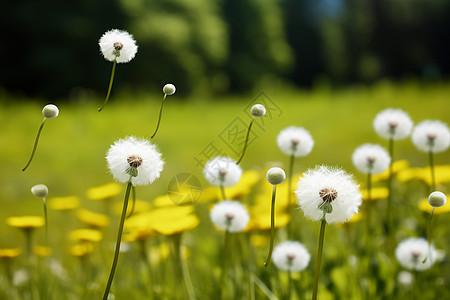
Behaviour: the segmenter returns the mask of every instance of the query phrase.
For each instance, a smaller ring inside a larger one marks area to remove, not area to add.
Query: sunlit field
[[[288,206],[288,181],[277,186],[275,217],[275,245],[287,240],[300,241],[312,255],[308,265],[302,272],[281,271],[272,263],[264,267],[269,248],[272,187],[266,180],[266,171],[272,167],[289,168],[289,158],[278,149],[276,139],[280,131],[289,126],[305,127],[316,142],[310,155],[296,158],[292,183],[294,190],[302,173],[318,165],[340,167],[351,173],[362,191],[367,188],[367,175],[359,173],[352,162],[352,152],[364,143],[378,144],[388,149],[388,141],[379,137],[372,126],[377,113],[387,108],[398,108],[407,112],[415,124],[428,119],[450,123],[449,104],[450,87],[449,83],[391,82],[384,81],[369,87],[363,86],[341,89],[319,86],[310,91],[295,90],[284,87],[263,89],[239,96],[208,97],[200,96],[185,98],[182,89],[166,99],[160,128],[156,136],[149,140],[156,126],[162,95],[144,95],[122,92],[113,93],[102,112],[96,111],[104,99],[83,97],[53,102],[59,107],[59,117],[46,120],[34,158],[26,172],[21,170],[27,162],[42,118],[41,109],[50,102],[44,99],[19,99],[4,95],[0,116],[1,203],[0,220],[0,299],[101,299],[111,267],[126,185],[115,182],[106,165],[105,155],[110,146],[119,139],[131,136],[146,138],[156,145],[165,163],[161,176],[149,186],[136,186],[136,204],[126,220],[119,259],[109,299],[310,299],[313,291],[320,223],[307,219],[297,205]],[[392,227],[387,231],[387,174],[372,177],[372,201],[363,201],[359,213],[348,223],[326,226],[317,299],[446,299],[450,293],[450,266],[448,258],[450,245],[449,203],[435,210],[432,223],[432,243],[437,252],[431,267],[422,271],[406,269],[400,265],[395,255],[396,246],[407,237],[427,237],[427,224],[432,206],[425,200],[432,191],[428,154],[417,150],[409,137],[395,142],[394,162],[398,161],[392,182]],[[264,117],[255,119],[245,155],[240,165],[244,173],[236,186],[225,188],[227,198],[238,201],[246,207],[251,218],[244,232],[225,233],[214,226],[209,215],[212,206],[223,199],[219,187],[212,187],[203,177],[203,168],[208,160],[218,155],[228,156],[237,160],[241,153],[247,128],[251,120],[250,109],[256,103],[265,104],[267,112]],[[433,155],[437,190],[448,195],[450,184],[450,154],[449,150]],[[189,201],[180,203],[170,194],[175,188],[168,184],[183,173],[190,174],[200,182],[200,188],[189,192]],[[47,225],[21,218],[18,226],[8,222],[10,217],[31,216],[44,217],[43,201],[31,194],[31,186],[44,183],[49,190],[46,202],[48,212]]]

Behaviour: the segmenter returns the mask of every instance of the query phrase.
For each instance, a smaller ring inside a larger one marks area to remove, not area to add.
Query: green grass
[[[29,156],[34,138],[42,118],[41,109],[48,102],[44,99],[17,102],[9,98],[0,111],[0,143],[1,179],[0,197],[2,205],[0,212],[0,247],[23,247],[23,241],[16,230],[7,226],[4,221],[10,215],[41,215],[43,204],[30,193],[32,185],[43,183],[49,187],[49,197],[75,195],[81,197],[83,206],[99,211],[100,205],[86,199],[86,189],[113,181],[107,169],[104,156],[107,150],[114,141],[127,135],[150,137],[155,128],[161,97],[117,94],[113,93],[106,107],[99,113],[97,109],[104,99],[87,99],[58,103],[61,115],[46,122],[34,160],[26,172],[21,171]],[[319,164],[339,165],[355,175],[359,182],[364,182],[365,177],[357,173],[351,162],[351,154],[358,145],[370,142],[387,146],[387,142],[376,135],[371,124],[375,115],[385,107],[401,108],[408,112],[415,123],[428,119],[439,119],[449,124],[449,83],[427,84],[412,82],[396,84],[385,81],[370,87],[360,86],[339,90],[332,90],[324,87],[309,91],[269,88],[262,91],[281,111],[271,117],[265,117],[263,125],[256,123],[253,128],[257,137],[249,147],[241,165],[245,169],[263,170],[271,166],[287,167],[288,161],[277,148],[275,141],[279,131],[288,126],[302,126],[309,130],[316,143],[310,156],[296,160],[297,173]],[[167,185],[172,177],[183,172],[193,173],[206,185],[202,175],[202,167],[198,166],[194,158],[207,158],[200,153],[211,143],[237,160],[238,155],[232,152],[220,137],[224,130],[238,118],[247,125],[250,121],[246,108],[260,92],[254,92],[247,95],[209,98],[205,97],[182,99],[176,94],[167,98],[159,132],[154,139],[166,162],[161,178],[150,186],[137,188],[138,198],[150,202],[154,198],[167,192]],[[220,235],[212,230],[206,207],[197,209],[201,219],[200,227],[186,237],[192,256],[189,262],[194,283],[200,299],[208,299],[214,287],[202,289],[201,281],[213,284],[213,274],[218,272],[219,264],[212,266],[207,264],[220,261],[217,250],[222,242]],[[341,228],[329,227],[325,239],[325,255],[323,269],[332,273],[323,275],[324,283],[319,290],[319,298],[324,300],[328,290],[329,298],[346,292],[342,277],[349,273],[348,264],[334,264],[348,258],[345,245],[339,244],[347,237]],[[117,299],[124,299],[129,292],[131,299],[142,299],[146,289],[138,283],[139,289],[130,292],[129,287],[137,284],[121,273],[131,274],[124,263],[117,275]],[[409,139],[396,143],[396,159],[407,158],[413,166],[424,166],[428,163],[426,154],[418,152]],[[307,227],[302,235],[313,257],[308,270],[313,270],[319,225],[305,220]],[[279,290],[277,280],[286,280],[283,274],[272,278],[267,272],[277,273],[273,267],[266,271],[257,263],[258,276],[275,291]],[[98,276],[95,284],[102,285],[109,267],[110,254],[99,254],[93,258],[105,263],[95,266]],[[64,221],[50,210],[49,215],[51,230],[55,230]],[[380,264],[380,276],[394,276],[397,268]],[[436,155],[436,164],[449,164],[450,155],[449,151]],[[50,299],[78,299],[79,292],[76,287],[69,287],[66,297]],[[305,289],[310,288],[313,273],[309,272],[300,279]],[[426,196],[423,189],[415,188],[414,201]],[[443,280],[448,284],[449,266],[442,266]],[[364,234],[360,227],[351,231],[352,241],[359,238],[356,234]],[[415,232],[402,223],[404,231],[398,236],[403,237]],[[137,265],[137,259],[128,252],[123,259]],[[266,249],[258,249],[256,259],[263,262]],[[115,236],[115,220],[108,230],[107,237]],[[64,246],[55,252],[60,254],[66,252],[68,241],[60,241]],[[425,283],[437,280],[430,275],[423,275]],[[68,227],[82,226],[78,221],[71,221]],[[247,289],[241,286],[235,293],[241,295]],[[37,237],[37,242],[44,243],[42,231]],[[425,217],[417,212],[407,217]],[[64,286],[59,286],[57,290],[64,296]],[[435,235],[444,234],[449,230],[438,230]],[[395,276],[386,281],[395,284]],[[438,219],[437,225],[449,224]],[[450,245],[448,238],[440,245]],[[204,240],[197,238],[206,233]],[[383,203],[378,207],[383,213]],[[258,292],[259,298],[263,299],[262,293]],[[423,299],[429,299],[425,292]],[[359,299],[356,293],[352,299]]]

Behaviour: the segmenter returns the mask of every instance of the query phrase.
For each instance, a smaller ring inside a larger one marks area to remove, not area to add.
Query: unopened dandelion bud
[[[31,189],[32,194],[38,198],[43,198],[47,197],[48,193],[48,189],[46,185],[43,184],[40,184],[33,186]]]
[[[176,91],[176,87],[172,84],[167,84],[165,85],[164,85],[163,89],[163,93],[166,95],[173,95]]]
[[[261,104],[256,104],[252,106],[251,110],[251,114],[255,117],[262,117],[264,116],[266,112],[266,108]]]
[[[270,183],[273,185],[277,185],[282,183],[286,179],[286,175],[283,169],[276,167],[269,169],[266,175],[266,177],[269,183]]]
[[[446,204],[447,199],[445,194],[441,192],[437,191],[430,193],[428,200],[429,204],[433,207],[440,207]]]
[[[52,104],[45,105],[42,111],[43,116],[48,119],[52,119],[57,117],[59,113],[59,110],[57,106]]]

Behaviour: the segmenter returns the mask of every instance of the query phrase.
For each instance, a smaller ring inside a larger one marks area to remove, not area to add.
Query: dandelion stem
[[[187,266],[184,262],[182,257],[181,240],[181,233],[174,236],[174,240],[176,256],[176,261],[178,265],[178,269],[181,273],[183,282],[189,299],[191,300],[196,299],[194,290],[190,276],[190,275],[188,271]]]
[[[240,157],[236,163],[238,165],[240,163],[244,156],[247,146],[251,129],[252,126],[254,122],[255,117],[252,117],[252,119],[249,125],[244,144],[244,147],[242,153]]]
[[[425,258],[422,262],[422,263],[426,263],[427,260],[430,254],[431,250],[431,244],[432,226],[432,220],[434,213],[435,207],[432,207],[430,215],[428,220],[427,229],[427,237],[429,249],[427,254]]]
[[[389,244],[393,243],[392,242],[391,239],[392,233],[391,235],[392,225],[392,219],[391,215],[392,209],[392,186],[393,172],[394,150],[394,141],[392,137],[389,140],[389,154],[391,158],[391,161],[389,166],[388,187],[388,196],[386,210],[387,208],[386,215],[386,231],[388,238]],[[391,246],[390,244],[389,247]]]
[[[226,200],[227,198],[226,197],[225,190],[223,186],[224,185],[220,185],[220,187],[221,195],[223,199],[221,200]]]
[[[44,196],[43,201],[44,218],[45,220],[45,230],[47,245],[48,243],[48,219],[47,210],[46,199]]]
[[[99,108],[98,109],[99,112],[103,109],[107,102],[109,98],[112,86],[115,73],[115,70],[117,62],[115,59],[113,63],[112,71],[111,75],[108,89],[107,93],[106,98],[102,106]]]
[[[292,287],[292,274],[291,270],[288,270],[288,286],[287,295],[286,299],[289,300],[291,299]]]
[[[324,217],[321,222],[320,232],[319,239],[318,250],[317,255],[317,259],[315,271],[314,285],[312,299],[315,300],[317,299],[318,288],[318,284],[320,269],[322,257],[323,248],[324,238],[326,223],[325,219],[325,215],[324,213]]]
[[[31,162],[33,158],[36,151],[40,135],[44,125],[47,118],[44,117],[44,118],[38,130],[38,131],[33,147],[30,158],[29,159],[26,165],[22,169],[22,171],[25,171],[27,169]]]
[[[292,216],[293,212],[291,200],[292,196],[292,181],[294,165],[295,160],[295,156],[292,154],[290,157],[289,169],[288,172],[288,179],[287,177],[288,183],[287,199],[288,201],[289,209],[291,216],[291,221],[288,226],[287,231],[288,229],[288,239],[291,238],[292,226]]]
[[[130,212],[127,217],[127,218],[131,217],[134,212],[136,201],[136,195],[135,186],[132,186],[131,194],[132,196],[132,205],[130,211]]]
[[[273,250],[274,237],[275,227],[275,207],[276,189],[276,185],[273,185],[273,189],[271,207],[271,224],[270,239],[270,243],[268,256],[264,265],[266,268],[270,264],[272,252]]]
[[[150,137],[153,138],[155,136],[159,128],[162,116],[163,108],[164,103],[167,95],[165,93],[163,99],[164,100],[162,100],[159,113],[157,124],[156,128],[152,136]]]
[[[227,267],[227,258],[229,249],[230,238],[230,234],[228,230],[225,231],[224,242],[224,247],[222,261],[222,265],[220,279],[220,287],[221,293],[222,293],[225,276]]]
[[[118,232],[115,249],[114,257],[109,277],[106,288],[103,296],[103,300],[107,300],[112,283],[114,277],[115,269],[116,269],[118,260],[120,247],[124,224],[126,217],[128,202],[132,185],[131,181],[131,177],[128,183],[126,191],[125,196],[119,227]]]
[[[432,181],[431,188],[432,191],[435,191],[436,187],[435,173],[434,170],[434,159],[433,152],[431,151],[429,151],[429,162],[431,174],[431,177]]]

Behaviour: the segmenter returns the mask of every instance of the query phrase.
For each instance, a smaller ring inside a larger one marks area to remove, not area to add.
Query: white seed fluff
[[[124,63],[128,62],[134,58],[137,52],[138,47],[135,40],[133,39],[132,35],[125,31],[114,29],[112,29],[103,34],[99,41],[100,50],[107,61],[112,61],[116,60],[117,63]],[[119,56],[115,55],[119,53]]]
[[[428,200],[429,204],[433,207],[440,207],[446,204],[447,198],[445,194],[439,191],[434,191],[429,195]]]
[[[373,125],[376,132],[379,136],[385,139],[401,140],[407,138],[409,135],[413,126],[413,123],[407,112],[400,109],[396,109],[388,108],[378,113],[373,121]]]
[[[430,268],[434,263],[436,259],[437,252],[433,246],[429,247],[428,243],[425,239],[421,238],[408,238],[399,243],[395,251],[395,255],[400,265],[409,270],[423,271]],[[427,257],[427,253],[428,257],[425,263],[422,261]],[[429,249],[430,251],[429,255],[428,253]]]
[[[163,86],[163,93],[167,95],[173,95],[176,91],[176,87],[172,84],[167,84]]]
[[[255,117],[263,117],[266,113],[266,108],[261,104],[256,104],[252,106],[251,110],[251,114]]]
[[[303,270],[308,266],[310,259],[310,255],[307,249],[300,242],[294,241],[286,241],[281,243],[275,247],[272,255],[272,259],[274,263],[277,268],[284,271],[299,272]]]
[[[57,117],[59,114],[59,110],[57,106],[52,104],[47,104],[49,105],[45,105],[42,111],[43,116],[48,119],[52,119]]]
[[[142,163],[137,167],[137,176],[131,178],[133,186],[146,185],[150,184],[158,178],[163,169],[164,163],[161,157],[161,153],[157,151],[155,146],[145,139],[141,139],[131,136],[124,139],[120,139],[110,146],[109,150],[107,151],[106,158],[108,167],[115,180],[122,183],[127,183],[130,179],[130,175],[127,171],[130,167],[128,160],[131,157],[139,157],[142,159]]]
[[[269,183],[273,185],[277,185],[280,184],[285,181],[286,177],[286,175],[283,169],[276,167],[272,167],[274,168],[269,169],[267,173],[266,174],[266,178]]]
[[[250,218],[247,210],[239,201],[224,200],[214,205],[210,212],[210,216],[211,220],[216,227],[224,231],[233,232],[240,232],[244,230],[248,223]]]
[[[362,202],[362,196],[358,190],[359,186],[354,181],[351,176],[341,169],[324,166],[319,166],[313,169],[308,170],[300,179],[295,192],[298,200],[297,202],[306,217],[316,221],[322,220],[324,213],[319,207],[324,201],[320,194],[323,190],[333,190],[336,194],[335,199],[330,202],[332,208],[332,212],[326,214],[325,219],[328,224],[347,222],[355,213],[356,215]]]
[[[33,186],[31,189],[32,194],[37,197],[39,198],[43,198],[47,197],[48,193],[48,189],[46,185],[42,184],[40,184]]]
[[[378,174],[383,172],[389,167],[391,159],[388,153],[382,146],[374,144],[364,144],[355,149],[352,155],[352,160],[357,170],[365,174]]]
[[[228,157],[217,156],[213,158],[207,162],[204,168],[203,173],[206,179],[211,185],[216,186],[228,187],[236,185],[239,181],[241,177],[242,173],[242,169],[237,165],[236,166],[236,161]]]
[[[284,154],[289,156],[293,155],[296,157],[302,157],[308,155],[312,150],[314,145],[314,141],[312,137],[309,132],[305,128],[292,126],[284,129],[278,134],[277,139],[277,144],[279,148]]]
[[[425,120],[416,125],[413,131],[412,136],[412,140],[417,149],[423,152],[430,152],[437,153],[446,151],[449,147],[450,143],[450,130],[446,124],[438,120]]]

